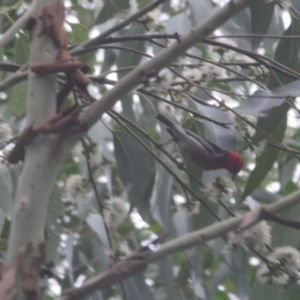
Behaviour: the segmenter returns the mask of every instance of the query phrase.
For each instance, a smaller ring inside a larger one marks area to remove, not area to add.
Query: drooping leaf
[[[128,50],[119,50],[121,51],[119,55],[118,56],[117,63],[117,67],[119,68],[130,67],[134,67],[139,64],[144,55],[139,54],[134,51],[139,51],[144,52],[145,50],[145,41],[139,40],[131,40],[133,41],[130,41],[122,42],[121,45],[122,46],[130,49]],[[133,35],[144,34],[145,31],[143,27],[139,26],[128,30],[123,30],[120,35]],[[129,71],[125,72],[122,72],[117,75],[119,79],[126,75]]]
[[[120,177],[126,189],[132,208],[135,207],[144,211],[150,213],[149,198],[150,200],[150,191],[154,180],[155,168],[153,159],[141,144],[130,134],[126,132],[114,132],[114,150]]]
[[[86,221],[87,223],[90,227],[97,235],[102,244],[106,246],[108,248],[110,248],[110,244],[107,235],[103,220],[102,216],[100,214],[90,213],[87,218]]]
[[[55,219],[60,216],[63,215],[65,207],[64,208],[64,203],[62,202],[62,198],[60,189],[55,183],[50,199],[48,211],[48,217],[52,219]]]
[[[21,33],[20,33],[19,37],[17,40],[15,48],[15,56],[14,54],[15,59],[15,63],[21,65],[25,64],[28,60],[29,56],[29,37],[27,34]]]
[[[268,173],[273,166],[273,165],[276,160],[278,155],[279,149],[269,146],[267,146],[264,151],[256,160],[256,165],[254,169],[251,173],[246,185],[243,193],[243,197],[245,197],[253,192],[257,188]],[[276,127],[274,133],[273,131],[272,137],[276,139],[278,142],[282,142],[284,135],[286,127],[286,119],[280,122]]]
[[[86,41],[87,39],[88,41],[88,35],[89,33],[87,28],[83,25],[82,24],[70,23],[69,25],[71,26],[72,30],[68,37],[71,44],[78,44]]]
[[[248,299],[247,283],[248,275],[248,262],[249,256],[246,249],[240,246],[236,246],[231,252],[231,261],[233,280],[235,287],[235,293],[239,298],[240,299],[244,299],[244,300]]]
[[[283,37],[280,41],[275,54],[275,61],[279,62],[289,68],[298,72],[300,71],[300,62],[298,52],[299,54],[300,40],[298,39],[284,39]],[[288,111],[290,107],[288,104],[284,103],[280,106],[272,109],[268,115],[268,116],[264,118],[262,117],[258,119],[257,126],[266,133],[269,134],[276,128],[278,123],[285,118]],[[274,74],[273,71],[270,75],[267,87],[271,90],[286,84],[291,83],[294,79],[284,74],[278,73]],[[300,35],[300,21],[292,17],[292,21],[289,27],[283,35]],[[257,130],[254,137],[255,142],[259,141],[263,139],[263,134]]]
[[[256,34],[261,35],[265,35],[268,30],[272,18],[275,5],[274,4],[266,3],[261,1],[255,3],[250,6],[251,18],[251,32],[254,36]],[[263,38],[262,37],[258,38],[253,36],[252,41],[252,50],[256,50],[256,49],[260,43]]]
[[[123,281],[126,294],[128,297],[128,299],[139,299],[150,300],[154,300],[154,298],[151,291],[149,287],[145,282],[145,278],[143,274],[139,274],[131,277]]]
[[[5,214],[7,218],[11,219],[10,218],[12,215],[13,206],[12,191],[12,182],[10,174],[8,170],[3,165],[0,169],[0,207]]]
[[[255,91],[253,95],[247,99],[247,101],[236,108],[235,107],[235,111],[239,113],[261,117],[267,117],[269,113],[272,108],[277,107],[283,104],[286,97],[296,97],[300,96],[300,80],[296,80],[283,86],[276,88],[272,91],[268,90],[259,90]]]
[[[178,235],[175,229],[174,225],[172,221],[170,207],[172,193],[171,195],[171,189],[173,181],[173,176],[162,166],[158,166],[156,175],[155,182],[151,197],[151,210],[155,219],[166,231],[170,233],[170,235],[174,237]],[[169,167],[174,171],[174,167]]]
[[[225,280],[232,275],[232,271],[228,263],[221,263],[219,267],[214,272],[212,281],[209,287],[208,288],[208,292],[211,299],[215,299],[213,297],[216,292],[219,285],[223,283],[224,279]]]
[[[113,17],[117,17],[117,14],[126,12],[129,8],[130,7],[129,0],[106,0],[103,7],[100,12],[97,18],[95,23],[97,24],[101,24],[113,18]]]
[[[160,260],[158,263],[160,277],[166,293],[168,297],[168,299],[180,300],[181,298],[178,294],[177,290],[176,289],[176,284],[173,273],[173,265],[170,257],[167,257],[167,258]]]
[[[189,2],[191,9],[191,18],[193,26],[194,26],[199,23],[199,21],[204,19],[209,15],[210,15],[213,9],[213,6],[210,1],[204,1],[192,0],[187,1]],[[177,21],[176,18],[170,18],[175,20],[173,22]],[[191,28],[188,28],[184,33],[189,32],[187,31]],[[190,22],[191,21],[186,22],[188,25]],[[176,25],[177,29],[178,27],[178,22]],[[174,33],[174,28],[173,31]]]
[[[12,95],[8,104],[8,113],[9,113],[16,116],[17,117],[22,117],[25,115],[26,109],[27,88],[27,82],[23,81],[14,86],[13,90]]]

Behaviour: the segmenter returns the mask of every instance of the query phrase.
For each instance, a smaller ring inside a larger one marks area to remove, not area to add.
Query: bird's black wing
[[[212,153],[219,154],[224,154],[225,152],[225,150],[215,144],[208,141],[202,138],[198,135],[191,131],[187,130],[185,130],[187,134],[195,139],[208,151]]]

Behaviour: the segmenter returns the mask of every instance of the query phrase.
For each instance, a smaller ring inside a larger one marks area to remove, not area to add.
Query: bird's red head
[[[234,152],[228,151],[228,154],[224,168],[226,169],[235,176],[243,167],[243,160],[241,157],[241,156]]]

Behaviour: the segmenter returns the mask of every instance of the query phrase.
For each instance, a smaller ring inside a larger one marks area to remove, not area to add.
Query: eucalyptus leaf
[[[251,33],[254,35],[263,35],[267,32],[272,19],[275,4],[266,3],[266,2],[261,1],[255,3],[250,6],[251,16]],[[260,43],[263,38],[262,37],[258,38],[253,36],[252,41],[252,49],[254,50],[258,47]]]
[[[109,250],[110,246],[110,245],[106,231],[105,225],[102,217],[100,214],[92,213],[90,213],[87,217],[86,221],[87,223],[90,227],[97,235],[102,244],[108,248]]]
[[[248,98],[246,102],[235,108],[235,111],[239,113],[261,117],[267,117],[271,109],[278,106],[282,105],[287,97],[296,97],[300,96],[300,80],[296,80],[283,86],[276,88],[272,91],[268,90],[259,90],[255,91],[253,95]]]
[[[11,177],[9,171],[5,166],[1,166],[0,169],[0,207],[5,214],[8,219],[10,219],[12,215],[13,208],[12,189],[12,182]]]
[[[155,167],[152,158],[142,145],[130,134],[126,132],[114,132],[114,148],[119,175],[126,189],[132,208],[136,207],[143,210],[145,213],[144,217],[147,219],[150,218],[150,202],[149,204],[151,187],[154,181]]]
[[[256,165],[254,169],[251,173],[243,193],[243,197],[245,197],[254,191],[261,183],[272,167],[278,156],[279,149],[270,146],[266,146],[266,147],[262,154],[257,157],[256,161]],[[282,120],[276,127],[272,135],[278,142],[282,141],[285,133],[286,127],[286,120]]]
[[[129,0],[106,0],[104,3],[104,5],[101,10],[96,20],[96,24],[100,24],[105,22],[110,19],[114,17],[117,17],[118,12],[119,14],[124,13],[129,10],[130,4],[129,5]]]

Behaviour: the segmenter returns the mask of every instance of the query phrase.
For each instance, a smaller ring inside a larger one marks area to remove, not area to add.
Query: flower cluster
[[[183,203],[177,204],[176,207],[178,211],[181,211],[190,216],[198,214],[200,211],[200,202],[198,201],[192,200],[194,201],[190,201]]]
[[[125,202],[122,198],[114,197],[109,200],[105,202],[104,219],[109,229],[116,229],[122,224],[126,217],[128,213]]]
[[[219,62],[223,61],[227,62],[232,60],[235,56],[236,55],[235,51],[233,51],[227,48],[217,45],[218,46],[212,45],[208,45],[207,50],[208,56],[214,61]],[[217,41],[229,46],[237,47],[237,44],[232,40],[225,38],[221,38]]]
[[[273,283],[277,284],[284,285],[288,283],[292,276],[298,274],[300,267],[300,255],[299,251],[294,248],[290,246],[286,246],[282,247],[278,247],[270,254],[268,258],[268,262],[262,263],[257,272],[257,277],[261,283]]]
[[[183,78],[176,78],[174,82],[179,84],[175,86],[178,91],[189,91],[194,92],[196,88],[196,86],[192,83],[197,84],[206,85],[210,83],[210,82],[223,76],[224,74],[224,69],[219,67],[219,66],[209,63],[204,62],[201,67],[197,68],[188,68],[184,70],[183,70],[182,74],[185,79],[189,81],[190,82],[183,82]]]
[[[67,180],[66,185],[65,191],[66,189],[66,195],[69,200],[75,204],[78,205],[82,203],[86,202],[88,195],[87,182],[81,175],[77,174],[73,174],[72,176],[71,174]]]
[[[271,229],[267,222],[266,221],[262,221],[244,232],[241,242],[251,249],[253,249],[257,251],[265,251],[270,246],[272,237],[271,234]]]
[[[253,153],[257,156],[261,155],[263,152],[265,148],[266,144],[266,140],[264,140],[258,143],[254,144],[253,145],[252,137],[254,134],[254,128],[250,126],[247,122],[255,123],[255,118],[253,117],[246,116],[242,115],[236,116],[238,115],[234,115],[230,112],[227,112],[232,122],[233,123],[229,124],[228,128],[235,132],[235,136],[240,140],[244,140],[246,143],[247,147],[246,151],[249,152],[248,155],[249,157]]]
[[[123,260],[130,256],[132,252],[127,242],[125,241],[121,241],[115,249],[110,250],[106,252],[107,257],[112,260],[116,262],[117,261]]]
[[[2,122],[0,122],[0,142],[4,142],[13,137],[13,132],[9,124]]]
[[[203,191],[204,195],[211,201],[214,202],[222,201],[223,202],[229,201],[232,197],[232,196],[235,191],[235,186],[231,179],[227,177],[223,176],[224,177],[216,177],[214,181],[204,188]]]
[[[73,147],[72,152],[73,156],[80,161],[84,160],[86,156],[87,157],[89,162],[90,163],[92,167],[97,167],[101,164],[102,160],[102,157],[99,144],[94,142],[91,142],[87,147],[85,150],[81,143],[78,143]]]

